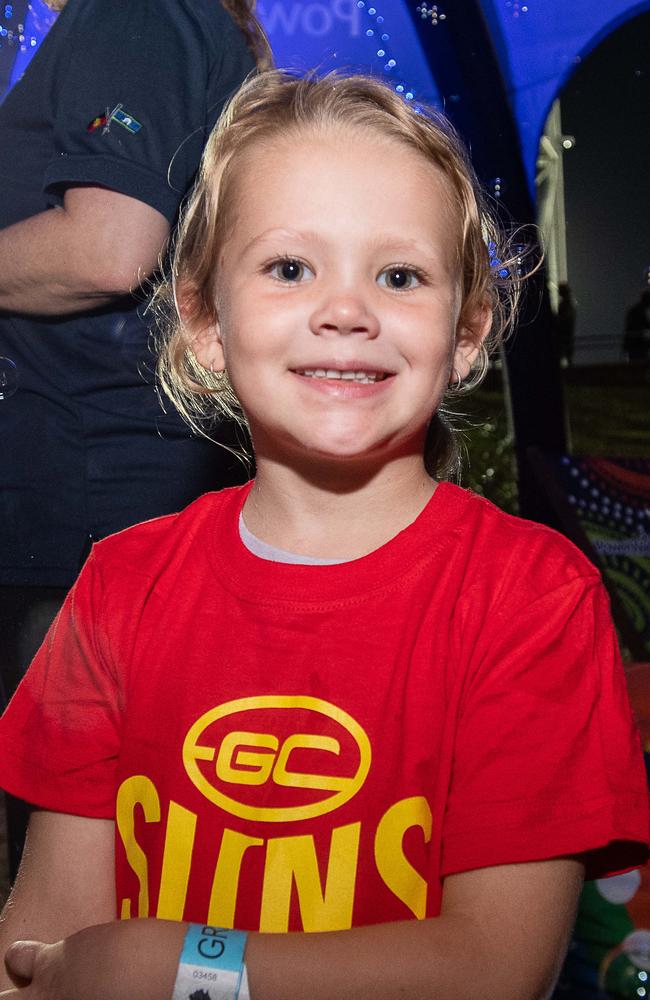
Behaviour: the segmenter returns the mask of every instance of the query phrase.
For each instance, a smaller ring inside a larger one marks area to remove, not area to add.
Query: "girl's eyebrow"
[[[253,248],[261,244],[268,243],[280,240],[299,241],[323,242],[323,237],[315,232],[309,231],[303,231],[287,228],[271,228],[256,235],[244,246],[243,251],[244,254]]]
[[[432,260],[437,260],[441,251],[433,244],[416,239],[406,238],[400,234],[385,233],[379,235],[370,241],[370,248],[378,251],[414,253],[424,256]]]

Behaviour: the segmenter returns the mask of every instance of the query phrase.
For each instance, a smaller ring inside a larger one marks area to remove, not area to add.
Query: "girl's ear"
[[[488,335],[492,326],[493,318],[492,304],[486,299],[472,310],[463,309],[457,327],[453,366],[461,379],[465,379],[469,375],[471,368],[479,353],[481,346]]]
[[[196,327],[195,332],[189,332],[188,340],[190,349],[200,364],[205,368],[215,372],[223,372],[225,368],[225,361],[218,319],[204,321],[202,325]]]
[[[218,317],[206,315],[195,289],[188,285],[180,285],[176,290],[176,306],[188,346],[200,364],[210,371],[218,372],[226,370]]]

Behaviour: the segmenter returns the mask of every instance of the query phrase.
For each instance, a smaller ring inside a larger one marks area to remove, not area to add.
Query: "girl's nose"
[[[373,339],[379,335],[379,322],[377,317],[364,301],[362,297],[351,292],[331,295],[314,310],[310,319],[310,329],[315,335],[323,336],[331,334],[342,335],[360,334],[369,339]]]

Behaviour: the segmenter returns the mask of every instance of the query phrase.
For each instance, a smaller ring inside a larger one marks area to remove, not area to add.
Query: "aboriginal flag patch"
[[[132,134],[136,134],[142,129],[143,125],[125,110],[122,104],[118,104],[112,111],[107,110],[105,114],[96,116],[87,126],[87,132],[92,133],[101,128],[105,131],[109,130],[112,123],[118,124]]]
[[[87,133],[92,133],[101,127],[106,126],[108,119],[106,114],[96,117],[88,124],[87,129]]]

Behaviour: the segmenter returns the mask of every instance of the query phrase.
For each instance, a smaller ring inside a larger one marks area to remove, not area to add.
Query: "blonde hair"
[[[158,371],[162,389],[193,428],[206,436],[223,415],[246,422],[226,373],[211,373],[198,362],[190,347],[190,330],[216,322],[215,291],[217,265],[222,247],[234,222],[234,188],[243,156],[258,148],[307,130],[352,127],[370,130],[399,142],[425,157],[446,178],[450,200],[460,223],[457,249],[462,289],[461,317],[476,315],[487,302],[493,310],[493,325],[471,374],[462,386],[448,389],[448,398],[479,385],[487,370],[489,353],[501,342],[513,321],[521,280],[521,264],[505,248],[496,222],[486,203],[464,147],[448,120],[432,109],[414,108],[384,83],[371,77],[333,75],[300,78],[283,71],[268,71],[247,81],[228,104],[207,143],[195,188],[183,212],[170,257],[168,276],[160,283],[153,297],[162,337]],[[444,406],[431,419],[425,452],[426,466],[431,475],[448,476],[459,472],[459,451]],[[176,293],[182,294],[183,320],[177,307]]]

